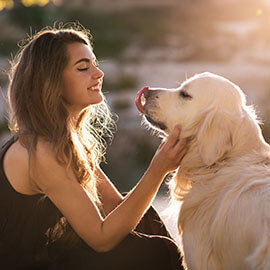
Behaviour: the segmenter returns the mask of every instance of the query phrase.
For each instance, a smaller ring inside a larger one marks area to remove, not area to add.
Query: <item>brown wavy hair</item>
[[[28,150],[31,162],[31,157],[34,153],[38,137],[41,137],[51,143],[56,152],[56,157],[58,162],[72,168],[78,182],[86,187],[93,199],[97,202],[99,202],[96,186],[96,179],[93,174],[95,169],[104,157],[106,143],[103,136],[112,137],[112,132],[115,127],[115,123],[105,100],[99,104],[89,106],[82,111],[76,123],[71,118],[68,113],[67,107],[62,95],[63,91],[63,81],[62,77],[63,71],[69,60],[69,56],[66,47],[67,44],[78,42],[85,44],[92,49],[92,39],[89,30],[84,29],[80,24],[70,24],[57,29],[47,27],[26,40],[22,42],[20,51],[11,63],[10,78],[10,82],[8,90],[8,99],[10,111],[10,116],[9,127],[14,136],[18,138]]]

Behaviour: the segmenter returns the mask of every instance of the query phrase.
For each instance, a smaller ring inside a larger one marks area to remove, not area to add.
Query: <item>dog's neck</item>
[[[229,144],[230,146],[223,156],[218,157],[212,164],[205,164],[199,150],[199,140],[195,134],[199,131],[190,126],[182,132],[181,136],[187,139],[188,147],[188,151],[181,164],[181,168],[185,171],[195,175],[198,170],[201,174],[204,170],[208,171],[213,169],[214,170],[225,165],[229,160],[255,152],[259,152],[261,153],[270,151],[270,146],[265,141],[262,134],[260,127],[257,122],[253,120],[249,114],[246,114],[235,130],[232,131]]]
[[[218,161],[213,164],[209,165],[206,165],[203,161],[199,152],[197,142],[195,137],[191,137],[187,139],[188,143],[188,151],[186,155],[184,157],[181,163],[181,169],[183,173],[184,174],[189,177],[192,177],[193,175],[209,173],[210,171],[217,170],[218,166],[226,159],[228,159],[225,157],[221,159],[223,160]]]
[[[262,137],[261,132],[257,132],[255,133],[250,133],[245,136],[250,138],[247,140],[241,140],[236,142],[228,153],[219,159],[214,163],[210,165],[206,165],[203,161],[198,149],[198,145],[197,140],[195,136],[191,136],[187,138],[188,146],[188,152],[184,157],[179,168],[174,177],[174,185],[173,183],[174,196],[177,196],[178,200],[184,197],[185,194],[187,194],[193,185],[198,182],[208,182],[214,180],[218,172],[223,168],[230,164],[230,166],[235,163],[235,160],[241,158],[242,160],[246,156],[258,155],[266,157],[261,160],[267,159],[270,163],[270,147],[265,141]],[[241,139],[243,135],[245,134],[240,134]]]

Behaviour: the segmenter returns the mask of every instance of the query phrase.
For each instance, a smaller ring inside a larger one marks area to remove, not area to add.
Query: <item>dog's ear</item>
[[[220,110],[216,110],[214,111],[210,111],[203,120],[198,132],[197,138],[198,150],[203,162],[208,166],[212,165],[222,158],[231,150],[232,144],[232,135],[236,126],[234,119],[229,114],[224,111]]]

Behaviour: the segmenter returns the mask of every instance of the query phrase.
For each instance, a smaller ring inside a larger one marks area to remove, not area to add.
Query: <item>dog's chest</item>
[[[212,269],[210,265],[217,265],[216,259],[213,254],[212,246],[212,239],[210,238],[211,232],[211,227],[215,216],[215,212],[217,201],[215,198],[211,198],[206,196],[196,197],[196,200],[193,198],[188,199],[183,202],[179,217],[179,224],[182,231],[182,241],[185,258],[186,263],[189,269]]]

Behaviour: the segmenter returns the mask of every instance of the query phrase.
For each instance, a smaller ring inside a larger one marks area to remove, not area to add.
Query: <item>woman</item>
[[[180,269],[179,255],[173,242],[166,237],[150,236],[133,232],[149,207],[165,175],[177,168],[185,152],[185,141],[179,141],[179,127],[175,128],[172,134],[160,145],[147,170],[134,189],[123,198],[99,167],[104,151],[102,137],[105,133],[109,134],[113,122],[101,91],[104,73],[96,66],[96,59],[90,43],[89,32],[77,26],[63,29],[46,29],[36,34],[23,48],[12,65],[8,95],[11,117],[9,126],[14,136],[1,150],[0,225],[0,262],[3,269],[161,269]]]

